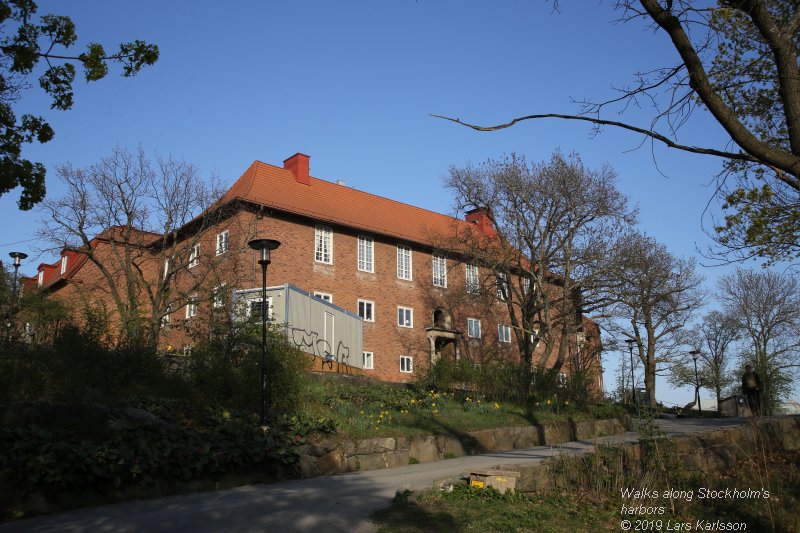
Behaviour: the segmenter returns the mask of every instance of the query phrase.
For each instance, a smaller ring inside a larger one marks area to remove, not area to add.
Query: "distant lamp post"
[[[270,239],[253,239],[247,243],[253,249],[260,253],[258,262],[262,268],[262,349],[261,372],[261,384],[260,388],[261,398],[261,411],[260,413],[261,425],[265,425],[266,421],[266,414],[269,410],[266,405],[268,400],[267,381],[267,360],[266,339],[267,307],[266,284],[266,277],[267,267],[271,262],[270,255],[271,251],[277,249],[281,244],[279,241]]]
[[[695,378],[696,392],[696,396],[698,408],[698,413],[702,415],[702,410],[699,392],[699,380],[697,364],[698,357],[700,353],[698,350],[693,350],[688,353],[692,356],[694,362]]]
[[[632,399],[635,403],[636,399],[634,373],[633,346],[636,340],[632,339],[627,339],[624,341],[628,344],[630,357],[631,373]]]
[[[26,259],[28,255],[22,252],[10,252],[9,256],[13,259],[14,273],[12,288],[13,291],[9,313],[9,317],[7,325],[8,329],[8,341],[11,342],[12,332],[12,327],[13,319],[15,315],[17,306],[18,298],[17,282],[18,276],[18,271],[22,260]]]

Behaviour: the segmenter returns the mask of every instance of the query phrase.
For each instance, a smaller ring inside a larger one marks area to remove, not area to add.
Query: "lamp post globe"
[[[7,326],[8,330],[8,342],[10,343],[12,336],[13,321],[17,306],[19,293],[17,287],[18,271],[22,260],[26,259],[28,257],[26,253],[13,251],[8,254],[13,259],[14,273],[12,287],[12,295],[10,309],[9,309]]]

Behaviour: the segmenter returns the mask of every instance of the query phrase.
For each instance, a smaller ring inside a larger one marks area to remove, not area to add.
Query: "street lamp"
[[[698,408],[698,412],[701,416],[702,412],[701,403],[699,393],[699,381],[697,365],[697,360],[700,353],[698,350],[693,350],[688,353],[692,356],[694,361],[695,377],[696,391],[696,395]]]
[[[636,401],[634,373],[633,352],[632,352],[635,341],[634,339],[626,339],[625,341],[628,345],[629,349],[631,370],[632,400]]]
[[[18,296],[17,285],[18,271],[22,260],[26,259],[28,255],[22,252],[10,252],[9,256],[13,259],[14,273],[12,288],[13,292],[9,313],[8,328],[8,341],[11,342],[12,330],[12,321],[16,311]]]
[[[260,252],[260,256],[258,262],[262,267],[262,349],[261,372],[261,410],[260,414],[261,422],[261,426],[265,425],[267,408],[265,407],[268,399],[266,366],[267,368],[266,333],[267,311],[266,278],[267,266],[271,263],[270,252],[278,248],[281,244],[279,241],[270,239],[253,239],[247,243],[253,249]]]

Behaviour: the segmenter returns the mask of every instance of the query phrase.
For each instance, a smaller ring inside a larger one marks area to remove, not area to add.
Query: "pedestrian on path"
[[[760,378],[757,372],[754,371],[752,366],[748,364],[745,367],[745,372],[742,376],[742,392],[743,392],[746,404],[749,408],[754,416],[758,416],[760,413],[760,395],[761,385]]]

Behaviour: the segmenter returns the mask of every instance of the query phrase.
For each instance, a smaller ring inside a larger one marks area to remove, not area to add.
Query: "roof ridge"
[[[432,214],[459,222],[466,222],[465,220],[449,215],[421,207],[405,202],[383,196],[353,187],[349,187],[330,181],[312,176],[309,176],[310,179],[328,185],[340,187],[346,187],[353,192],[369,196],[402,205],[423,212]],[[286,172],[291,172],[281,167],[258,160],[255,160],[245,173],[247,173],[253,166],[256,163],[274,168]],[[251,191],[248,188],[248,193]],[[252,186],[252,180],[250,185]]]

